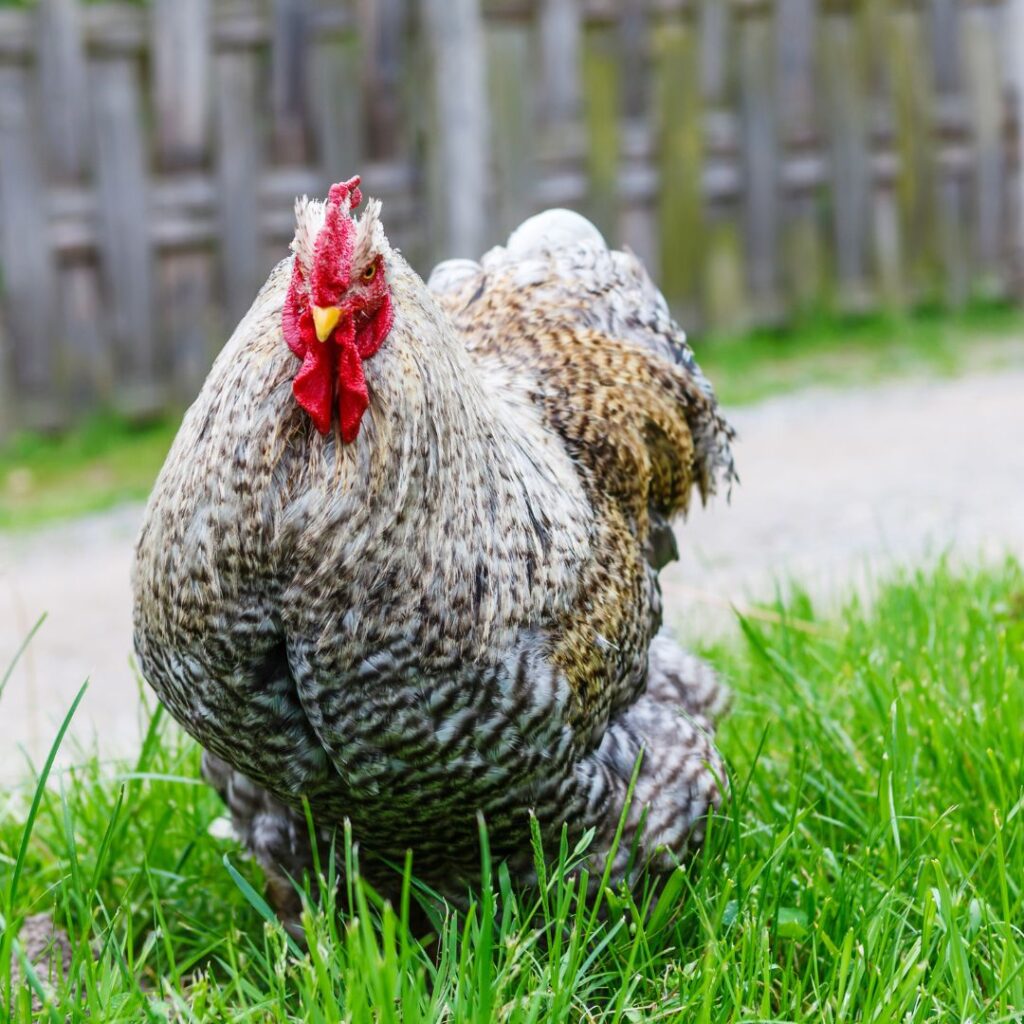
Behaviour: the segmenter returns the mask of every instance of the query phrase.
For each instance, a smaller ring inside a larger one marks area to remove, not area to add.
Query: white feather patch
[[[604,238],[595,226],[582,215],[567,209],[558,208],[545,211],[526,220],[510,235],[506,248],[509,255],[519,258],[542,252],[548,252],[586,242],[594,243],[603,248],[607,248]]]
[[[478,262],[468,259],[449,259],[436,265],[431,273],[427,283],[429,289],[436,294],[443,294],[449,292],[457,291],[470,281],[479,277],[482,268]]]

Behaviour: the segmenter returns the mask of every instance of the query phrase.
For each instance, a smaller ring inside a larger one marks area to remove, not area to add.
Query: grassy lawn
[[[1017,309],[1003,306],[976,307],[957,315],[941,310],[900,317],[872,316],[841,322],[828,318],[785,331],[763,331],[731,337],[715,337],[694,341],[699,361],[726,405],[743,404],[812,385],[845,388],[869,385],[896,378],[918,375],[950,376],[970,370],[992,370],[1011,365],[1024,366],[1024,315]]]
[[[785,332],[702,339],[696,342],[698,357],[726,405],[737,405],[814,384],[848,388],[913,374],[951,375],[969,369],[1024,365],[1024,313],[996,306],[953,317],[946,313],[898,319],[874,317],[843,324],[832,320]],[[114,416],[100,416],[65,436],[17,435],[0,449],[0,529],[18,529],[110,507],[120,501],[145,499],[176,431],[177,417],[144,425],[133,424]]]
[[[466,917],[438,920],[439,939],[426,949],[403,927],[404,910],[380,904],[360,884],[348,884],[337,897],[345,913],[307,916],[308,955],[289,947],[279,928],[263,920],[258,870],[210,824],[222,813],[216,797],[199,784],[196,749],[157,715],[136,763],[121,769],[92,762],[47,783],[8,792],[0,817],[0,1006],[14,998],[14,1020],[28,1021],[30,991],[10,992],[7,971],[19,924],[26,915],[50,911],[71,936],[74,962],[47,1015],[47,1020],[373,1021],[900,1021],[1014,1021],[1024,1013],[1024,592],[1024,569],[1010,564],[960,577],[942,568],[891,583],[869,611],[853,603],[834,620],[818,621],[805,599],[783,609],[791,625],[747,625],[743,644],[709,652],[734,680],[738,702],[721,735],[736,795],[697,862],[676,872],[661,892],[606,892],[596,905],[582,900],[575,854],[565,850],[538,895],[513,892],[499,867],[485,867],[484,891]]]

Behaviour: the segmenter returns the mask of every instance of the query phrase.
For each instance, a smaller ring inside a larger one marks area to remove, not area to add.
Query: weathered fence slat
[[[57,378],[55,303],[56,276],[47,242],[43,172],[29,91],[30,69],[22,64],[0,64],[0,251],[8,326],[13,347],[10,360],[12,394],[8,397],[16,404],[18,421],[29,426],[50,428],[62,422],[61,381]]]
[[[702,183],[703,144],[700,117],[701,103],[693,10],[688,7],[685,11],[661,16],[654,24],[656,109],[659,155],[659,220],[661,232],[660,273],[666,296],[678,309],[685,322],[692,323],[698,317],[701,255]]]
[[[999,295],[1005,291],[1004,222],[1006,210],[1004,126],[998,7],[991,2],[971,4],[964,12],[964,35],[966,66],[966,78],[974,154],[974,175],[973,188],[975,289],[986,295]],[[1024,52],[1015,59],[1024,62]]]
[[[780,217],[777,126],[775,122],[775,70],[772,59],[772,4],[767,0],[744,0],[739,18],[742,128],[742,157],[745,174],[744,226],[750,300],[755,318],[762,323],[776,323],[781,320],[782,305],[778,287],[778,253]]]
[[[49,175],[51,180],[75,180],[85,168],[87,145],[87,90],[85,56],[82,42],[78,0],[40,0],[37,12],[37,31],[41,93],[40,115]]]
[[[308,126],[307,79],[307,50],[310,34],[310,0],[273,0],[273,38],[271,50],[271,101],[273,121],[273,145],[274,155],[278,162],[299,164],[306,161],[310,151]]]
[[[152,51],[154,126],[156,147],[162,168],[168,171],[202,166],[208,156],[210,119],[209,92],[212,45],[212,19],[211,0],[152,0]]]
[[[105,290],[110,304],[110,320],[119,375],[117,401],[128,412],[148,415],[161,407],[165,399],[156,339],[152,276],[152,255],[149,236],[149,202],[138,71],[134,57],[114,53],[101,55],[91,66],[91,81],[94,104],[95,157],[100,243]]]
[[[525,212],[531,212],[534,174],[534,154],[533,93],[531,87],[531,25],[514,21],[495,24],[486,30],[491,118],[491,144],[490,179],[495,217],[491,219],[485,244],[501,243],[522,219]]]
[[[233,324],[245,313],[258,291],[262,266],[260,226],[258,217],[260,172],[263,166],[263,149],[258,126],[260,68],[255,53],[248,48],[240,47],[220,51],[216,57],[214,75],[217,88],[216,119],[219,148],[218,174],[222,240],[221,261],[228,321]]]
[[[618,31],[613,21],[603,19],[587,26],[583,38],[582,72],[584,87],[584,115],[586,139],[587,213],[609,241],[618,239],[620,206],[619,189],[621,150],[621,84],[618,54]]]
[[[938,271],[935,204],[938,196],[936,172],[929,137],[935,114],[925,47],[923,13],[915,2],[894,11],[883,27],[892,94],[895,165],[895,191],[899,220],[899,266],[884,276],[899,277],[898,291],[889,300],[900,306],[933,296]]]
[[[966,155],[967,141],[965,137],[966,109],[962,94],[960,7],[958,0],[932,0],[933,56],[938,114],[942,122],[940,130],[948,146],[955,146]],[[955,309],[967,301],[968,289],[967,190],[964,161],[946,161],[939,171],[940,216],[939,221],[940,246],[945,282],[946,303]]]
[[[210,0],[154,0],[152,9],[153,101],[157,116],[155,139],[158,164],[166,172],[200,172],[208,162],[210,135],[210,61],[212,50],[212,15]],[[212,352],[210,322],[212,256],[205,246],[164,253],[157,267],[159,323],[176,394],[183,399],[195,393],[209,368]]]
[[[342,29],[318,34],[313,45],[311,75],[312,124],[323,188],[338,180],[346,179],[362,167],[366,151],[365,142],[366,129],[364,96],[361,72],[362,62],[362,45],[354,22]],[[334,7],[333,0],[318,0],[321,10]]]
[[[736,34],[736,6],[712,0],[702,0],[692,16],[697,17],[696,53],[689,54],[690,61],[699,55],[701,106],[698,101],[688,113],[698,130],[691,140],[691,159],[724,184],[704,201],[699,188],[689,201],[696,204],[697,217],[690,230],[696,232],[692,259],[701,261],[690,287],[700,292],[700,320],[692,323],[734,333],[750,324],[742,221],[743,187],[740,168],[739,122],[735,109],[739,94],[734,45]],[[702,120],[704,132],[698,131]]]
[[[1011,213],[1009,220],[1011,232],[1007,245],[1014,279],[1013,283],[1014,291],[1018,298],[1024,298],[1024,126],[1021,122],[1024,118],[1024,59],[1019,58],[1024,52],[1024,0],[1010,0],[1009,15],[1006,26],[1006,55],[1017,55],[1017,60],[1007,59],[1004,65],[1008,79],[1007,83],[1013,99],[1016,116],[1015,130],[1013,135],[1015,150],[1010,153],[1012,173],[1010,193]]]
[[[867,261],[870,217],[870,168],[868,152],[868,123],[861,27],[853,4],[833,0],[823,18],[823,62],[831,69],[825,94],[827,121],[831,129],[831,180],[834,212],[833,220],[840,305],[847,310],[864,311],[870,303],[869,276]]]
[[[489,133],[486,103],[485,48],[481,12],[476,0],[424,0],[425,34],[431,57],[431,73],[435,105],[431,128],[435,135],[428,204],[430,215],[436,218],[437,238],[443,240],[443,251],[450,256],[474,257],[479,254],[485,234],[487,147]]]
[[[90,162],[90,139],[87,68],[81,12],[77,0],[41,0],[36,10],[36,32],[40,89],[38,117],[43,135],[43,163],[48,181],[55,185],[79,185],[86,180]],[[113,379],[113,353],[103,312],[98,262],[93,254],[78,249],[62,254],[63,258],[55,258],[59,315],[55,345],[59,344],[59,377],[66,382],[66,394],[72,410],[84,410],[111,399]]]
[[[819,146],[818,106],[816,93],[815,40],[818,28],[816,0],[778,0],[776,20],[779,128],[785,161],[803,167],[813,159]],[[798,315],[812,312],[823,304],[824,246],[818,213],[820,186],[803,175],[796,186],[784,196],[783,234],[781,262],[790,309]]]

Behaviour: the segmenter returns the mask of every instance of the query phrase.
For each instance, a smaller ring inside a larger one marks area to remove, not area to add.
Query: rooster
[[[323,841],[346,820],[362,851],[364,875],[412,850],[414,872],[443,895],[459,900],[479,872],[479,815],[493,850],[523,882],[531,879],[530,815],[554,848],[565,828],[573,841],[593,829],[589,863],[617,883],[639,866],[666,871],[702,840],[708,814],[720,803],[725,774],[712,734],[728,693],[709,666],[680,649],[663,629],[657,571],[674,553],[673,518],[733,476],[730,428],[661,295],[633,254],[611,250],[588,220],[562,209],[533,216],[480,262],[448,261],[425,284],[387,241],[377,200],[364,204],[358,178],[333,186],[326,201],[299,200],[292,256],[277,266],[222,352],[184,421],[148,503],[133,570],[135,644],[141,671],[175,718],[204,747],[203,774],[226,798],[236,829],[265,869],[271,899],[286,925],[297,932],[299,903],[294,883],[314,863],[302,802],[307,799]]]

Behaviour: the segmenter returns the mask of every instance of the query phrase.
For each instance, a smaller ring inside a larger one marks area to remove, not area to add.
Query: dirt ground
[[[720,496],[705,510],[697,509],[679,532],[682,559],[663,575],[668,620],[684,638],[735,629],[732,607],[771,597],[778,586],[795,579],[827,603],[853,586],[870,589],[871,581],[894,566],[917,564],[947,553],[960,559],[999,558],[1011,551],[1024,558],[1024,369],[954,379],[902,382],[856,392],[809,391],[737,410],[731,418],[741,434],[735,451],[742,481],[728,503]],[[0,780],[22,777],[26,757],[40,765],[63,716],[84,678],[91,682],[59,761],[67,765],[94,748],[104,757],[130,755],[138,741],[140,689],[131,666],[129,567],[141,507],[131,507],[27,535],[0,536],[0,666],[6,663],[42,612],[48,617],[16,670],[0,702]]]

